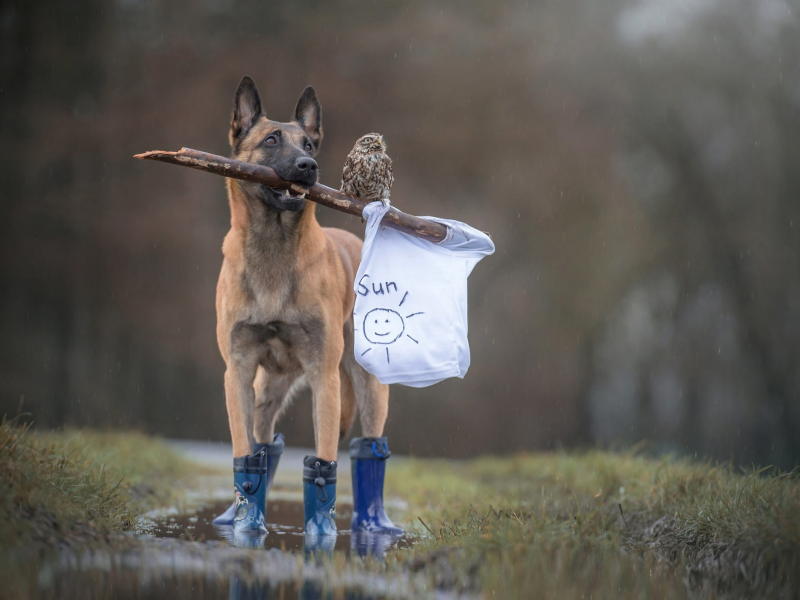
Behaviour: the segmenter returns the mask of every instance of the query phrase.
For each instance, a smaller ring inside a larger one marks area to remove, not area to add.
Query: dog
[[[348,434],[358,411],[365,437],[381,437],[388,412],[389,389],[355,362],[353,347],[354,276],[359,266],[362,240],[343,230],[321,227],[315,217],[315,205],[304,198],[304,194],[277,190],[256,183],[227,179],[227,189],[232,223],[222,246],[224,257],[216,293],[217,340],[225,365],[225,393],[234,457],[249,456],[253,442],[272,443],[276,422],[296,392],[308,385],[313,396],[313,420],[317,458],[335,462],[339,440]],[[318,181],[317,155],[323,138],[321,107],[313,87],[307,87],[300,96],[290,123],[267,119],[255,83],[245,76],[236,90],[229,136],[233,159],[272,167],[283,179],[307,187]]]

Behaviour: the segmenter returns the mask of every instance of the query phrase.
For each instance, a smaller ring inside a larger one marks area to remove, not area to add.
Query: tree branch
[[[277,189],[284,189],[306,194],[306,198],[332,209],[360,217],[367,203],[321,184],[317,183],[307,189],[301,185],[284,180],[270,167],[239,161],[183,147],[179,152],[161,151],[152,151],[134,155],[137,159],[159,161],[188,167],[231,178],[255,182]],[[447,229],[445,225],[432,221],[407,214],[392,207],[382,220],[383,225],[435,243],[441,242],[446,236]]]

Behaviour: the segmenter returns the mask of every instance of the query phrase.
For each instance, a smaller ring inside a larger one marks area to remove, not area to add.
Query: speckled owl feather
[[[341,191],[347,194],[363,200],[370,201],[385,199],[390,197],[390,192],[393,181],[392,162],[390,158],[386,153],[386,146],[381,135],[376,133],[370,133],[360,138],[356,143],[347,158],[343,169]]]

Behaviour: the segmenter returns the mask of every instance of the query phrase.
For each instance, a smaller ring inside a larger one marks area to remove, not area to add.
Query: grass
[[[120,481],[120,496],[134,513],[141,513],[152,509],[181,504],[185,497],[185,492],[197,477],[212,472],[201,465],[188,461],[176,453],[162,440],[139,432],[127,431],[100,432],[91,430],[68,429],[63,431],[38,433],[33,434],[39,442],[55,444],[61,451],[79,460],[87,460],[89,469],[101,469],[110,481]]]
[[[800,502],[797,475],[671,458],[654,459],[634,453],[585,452],[581,453],[544,453],[463,461],[392,459],[387,472],[387,494],[407,502],[406,522],[419,536],[414,547],[390,554],[387,561],[345,561],[339,554],[330,558],[331,581],[346,582],[348,570],[368,570],[402,583],[409,572],[427,579],[429,587],[471,593],[486,598],[659,598],[797,598],[800,593]],[[39,549],[58,544],[107,540],[114,532],[132,529],[138,512],[175,504],[200,467],[177,458],[163,442],[137,433],[103,433],[70,430],[57,433],[35,433],[12,421],[0,424],[0,549]]]
[[[114,532],[129,530],[134,526],[137,513],[154,507],[168,505],[180,492],[173,487],[187,476],[185,464],[160,441],[137,433],[100,433],[76,430],[53,433],[36,433],[16,421],[4,420],[0,426],[0,548],[9,549],[24,547],[29,550],[49,547],[59,543],[102,541]]]
[[[399,460],[388,469],[387,491],[405,497],[424,537],[412,550],[395,554],[389,568],[425,569],[431,573],[432,585],[480,592],[486,597],[513,598],[649,598],[796,597],[800,588],[800,509],[797,476],[766,470],[746,472],[724,465],[600,452],[523,455],[511,458],[487,458],[463,462]]]

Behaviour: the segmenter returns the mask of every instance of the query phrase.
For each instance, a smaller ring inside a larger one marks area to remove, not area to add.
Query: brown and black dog
[[[225,395],[235,457],[250,455],[253,442],[272,443],[275,423],[294,393],[306,385],[312,390],[316,453],[323,460],[336,460],[339,439],[348,433],[358,409],[365,437],[381,437],[388,410],[389,389],[355,362],[353,348],[353,282],[360,260],[362,241],[344,230],[321,228],[315,217],[315,206],[296,194],[230,178],[227,182],[232,226],[223,243],[224,259],[218,284],[216,300],[218,345],[226,364]],[[273,167],[282,178],[308,187],[317,181],[318,169],[315,160],[323,135],[320,104],[311,85],[302,92],[291,122],[283,123],[267,119],[256,86],[248,76],[243,78],[236,92],[229,138],[234,159]]]

